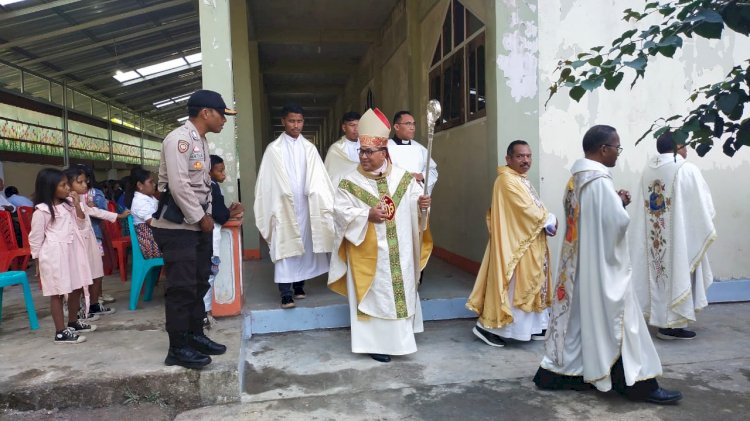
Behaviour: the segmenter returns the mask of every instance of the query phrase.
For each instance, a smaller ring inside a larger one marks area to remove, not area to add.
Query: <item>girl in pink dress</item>
[[[85,257],[86,252],[82,233],[87,229],[85,215],[79,206],[80,202],[78,194],[70,191],[67,178],[61,170],[49,168],[40,171],[37,176],[35,186],[35,212],[33,213],[29,240],[32,256],[36,261],[37,274],[41,280],[43,296],[50,296],[50,308],[55,327],[54,344],[74,344],[83,342],[87,339],[78,333],[96,330],[95,326],[87,324],[77,319],[82,291],[88,297],[87,291],[92,279],[90,270]],[[68,293],[68,325],[64,323],[63,302],[63,295]]]
[[[100,209],[85,200],[81,200],[78,205],[84,214],[86,229],[83,234],[86,251],[85,258],[90,269],[93,282],[90,295],[94,297],[86,313],[80,315],[82,318],[89,314],[95,317],[99,315],[110,314],[115,313],[114,309],[105,307],[98,300],[102,293],[102,280],[104,275],[101,249],[98,245],[90,217],[95,217],[112,222],[127,217],[129,210],[119,214]],[[88,190],[86,171],[80,166],[74,166],[64,171],[68,180],[71,191],[76,193],[81,197],[86,197]]]

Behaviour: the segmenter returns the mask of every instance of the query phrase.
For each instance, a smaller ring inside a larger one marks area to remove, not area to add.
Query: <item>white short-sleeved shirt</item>
[[[158,206],[158,200],[152,196],[145,195],[139,192],[135,192],[132,204],[130,209],[134,225],[142,224],[149,220],[156,211]]]

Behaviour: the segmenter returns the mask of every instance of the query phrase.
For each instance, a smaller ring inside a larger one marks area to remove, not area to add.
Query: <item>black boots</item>
[[[170,347],[165,361],[165,365],[170,366],[177,365],[193,369],[199,369],[211,363],[212,359],[208,356],[203,354],[188,346],[183,346],[181,347]]]
[[[201,353],[208,355],[220,355],[226,353],[226,346],[215,342],[203,334],[187,334],[188,345]]]

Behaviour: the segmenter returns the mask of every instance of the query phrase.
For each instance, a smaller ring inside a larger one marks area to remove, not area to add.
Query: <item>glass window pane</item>
[[[470,118],[476,113],[477,109],[476,101],[477,97],[476,68],[477,53],[476,50],[469,50],[468,57],[468,110]]]
[[[455,61],[452,67],[451,88],[451,95],[450,120],[461,120],[461,98],[463,97],[462,84],[462,78],[463,68],[461,60],[463,56],[462,54],[458,54],[454,57]]]
[[[59,105],[63,105],[63,89],[62,85],[56,83],[52,83],[51,86],[51,102],[52,102]]]
[[[478,110],[484,110],[486,105],[485,96],[485,45],[480,45],[477,49],[477,92]]]
[[[82,93],[77,91],[73,91],[74,98],[73,100],[74,108],[75,110],[90,114],[92,113],[92,106],[90,97]]]
[[[459,45],[464,39],[464,25],[465,21],[464,14],[464,7],[459,1],[453,0],[454,7],[453,14],[453,29],[454,39],[453,46],[455,47]]]
[[[441,114],[441,123],[446,123],[449,121],[449,117],[451,113],[450,107],[452,106],[452,93],[451,88],[452,64],[445,63],[443,71],[443,100],[441,104],[444,111]]]
[[[107,104],[99,100],[93,99],[92,102],[92,114],[97,117],[107,120],[108,116]]]
[[[466,14],[466,19],[467,23],[466,25],[467,29],[466,31],[467,37],[471,35],[482,29],[484,25],[480,20],[469,11],[467,9]]]
[[[21,84],[21,71],[15,68],[0,63],[0,86],[9,89],[20,90]]]
[[[47,101],[49,100],[49,82],[48,80],[29,73],[24,73],[24,93]]]
[[[443,25],[442,37],[443,53],[443,57],[450,52],[452,48],[452,30],[451,26],[452,20],[452,8],[449,7]]]
[[[431,66],[433,66],[438,63],[441,57],[442,57],[441,52],[441,41],[439,38],[437,44],[432,61]]]
[[[443,102],[441,97],[440,86],[440,69],[436,69],[430,76],[430,84],[429,99],[436,99],[442,103]]]
[[[73,109],[74,100],[74,96],[73,91],[71,88],[66,88],[66,99],[67,103],[66,105],[69,109]]]

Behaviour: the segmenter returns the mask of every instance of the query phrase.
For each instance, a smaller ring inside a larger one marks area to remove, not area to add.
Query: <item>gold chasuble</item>
[[[380,176],[375,176],[364,171],[360,168],[341,180],[338,187],[344,195],[337,200],[337,224],[336,243],[338,247],[337,256],[333,256],[331,270],[329,274],[329,289],[347,297],[347,265],[352,278],[358,306],[357,317],[362,320],[371,316],[386,319],[403,319],[413,316],[415,302],[411,296],[419,273],[425,266],[432,250],[432,237],[424,234],[420,248],[418,242],[418,214],[415,200],[419,193],[418,187],[411,174],[402,170],[395,171],[389,163],[387,171]],[[373,297],[390,297],[394,302],[368,306],[376,310],[370,312],[359,306],[371,290],[378,274],[389,279],[380,279],[378,290],[374,292]],[[388,219],[379,226],[366,220],[369,209],[379,204],[388,211]],[[364,231],[363,241],[352,241],[351,236],[362,238],[358,233],[360,223]],[[389,267],[378,269],[378,260]],[[385,251],[387,256],[380,255]]]
[[[515,307],[526,312],[540,312],[551,305],[551,281],[547,240],[544,227],[549,214],[525,174],[520,174],[509,167],[503,166],[498,168],[498,176],[494,185],[491,206],[487,216],[487,224],[490,238],[471,294],[466,304],[468,309],[478,314],[480,323],[487,328],[500,328],[514,322],[511,307]],[[513,302],[509,302],[509,284],[515,275]]]

